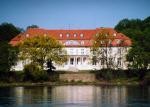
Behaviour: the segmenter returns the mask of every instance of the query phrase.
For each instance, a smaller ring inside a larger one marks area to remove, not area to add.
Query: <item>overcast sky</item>
[[[4,22],[8,22],[12,23],[17,26],[22,28],[26,28],[29,25],[35,24],[43,28],[52,29],[81,29],[85,28],[87,29],[101,27],[114,27],[121,19],[126,18],[132,19],[133,18],[138,18],[143,19],[150,15],[150,0],[0,0],[0,23]]]

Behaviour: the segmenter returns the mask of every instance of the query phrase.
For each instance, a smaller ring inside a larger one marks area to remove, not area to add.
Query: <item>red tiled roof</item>
[[[38,28],[31,28],[29,29],[25,32],[18,35],[10,41],[10,44],[15,45],[19,42],[25,39],[26,37],[27,39],[27,36],[31,37],[43,35],[52,36],[63,43],[66,47],[91,47],[92,45],[92,40],[94,39],[94,35],[97,35],[95,34],[100,32],[107,33],[110,35],[112,35],[114,36],[114,40],[112,42],[112,46],[118,46],[118,44],[117,40],[122,40],[123,42],[121,46],[131,46],[131,42],[130,38],[129,38],[123,34],[122,33],[118,33],[112,28],[102,28],[90,29],[86,30],[88,29],[82,30],[84,29],[76,30],[49,30]],[[69,34],[68,38],[67,35],[67,34]],[[82,38],[81,35],[81,34],[83,34]],[[76,36],[73,35],[76,34]],[[68,43],[68,44],[66,43],[67,41]],[[59,35],[61,34],[62,36]],[[69,41],[71,42],[68,42]]]

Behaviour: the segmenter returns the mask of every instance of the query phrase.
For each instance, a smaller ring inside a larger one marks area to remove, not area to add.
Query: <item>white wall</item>
[[[56,70],[65,70],[72,71],[85,70],[89,70],[100,69],[104,67],[101,65],[101,61],[99,59],[99,61],[96,65],[92,65],[92,54],[90,50],[90,47],[65,47],[66,50],[68,55],[68,62],[67,62],[60,66],[61,65],[53,64],[56,66]],[[108,53],[108,58],[113,58],[113,63],[117,65],[118,61],[118,58],[122,57],[121,58],[121,63],[120,68],[125,69],[127,69],[127,64],[126,59],[125,57],[130,47],[112,47],[111,50],[107,49],[109,50]],[[28,63],[30,62],[28,61],[18,61],[17,65],[12,67],[12,69],[16,70],[17,71],[23,70],[23,66]],[[70,58],[74,58],[75,63],[72,66],[70,63]],[[77,58],[80,58],[80,61],[77,65]],[[121,51],[121,52],[119,51],[120,49]],[[86,60],[83,59],[85,58]],[[105,64],[104,66],[106,67]]]

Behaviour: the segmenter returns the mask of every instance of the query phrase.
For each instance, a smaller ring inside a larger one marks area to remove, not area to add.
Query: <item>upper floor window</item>
[[[78,34],[74,34],[74,37],[78,36],[76,35]]]
[[[81,45],[84,45],[84,41],[81,41]]]
[[[29,34],[26,34],[26,37],[29,37]]]
[[[61,34],[58,36],[62,37],[64,35]]]
[[[46,35],[48,34],[44,34],[44,37],[48,36]]]
[[[116,33],[112,34],[115,36],[116,36]]]
[[[69,37],[69,33],[67,33],[66,36]]]
[[[81,32],[80,36],[83,37],[83,34]]]
[[[83,56],[84,52],[84,49],[81,49],[81,53]]]
[[[72,48],[71,50],[70,48],[70,54],[73,54],[74,53]]]

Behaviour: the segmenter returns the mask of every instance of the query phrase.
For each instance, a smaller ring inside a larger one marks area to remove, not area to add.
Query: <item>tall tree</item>
[[[28,25],[26,29],[33,28],[39,28],[39,26],[37,25],[30,25],[29,27]]]
[[[47,35],[48,36],[41,35],[39,36],[38,36],[30,38],[30,37],[26,39],[17,46],[19,46],[20,54],[20,58],[23,60],[30,60],[30,62],[38,65],[43,69],[44,68],[44,64],[45,64],[50,60],[56,63],[57,64],[62,64],[66,61],[67,61],[66,51],[63,49],[63,45],[61,44],[55,39]]]
[[[123,33],[131,38],[133,42],[132,47],[127,56],[127,60],[130,62],[129,65],[130,68],[139,69],[149,69],[150,67],[150,37],[150,16],[143,20],[137,19],[128,20],[130,19],[124,19],[119,22],[115,27],[116,31],[117,29],[118,31]],[[127,20],[125,24],[123,24],[124,22],[124,20]]]
[[[10,71],[12,66],[15,65],[18,57],[18,48],[14,47],[11,46],[11,45],[6,42],[0,42],[0,72],[6,72]]]
[[[9,42],[10,40],[21,32],[21,30],[22,29],[18,28],[12,24],[10,23],[2,23],[0,26],[0,41],[5,41]]]
[[[112,52],[111,49],[112,47],[111,42],[112,42],[114,38],[112,34],[111,36],[107,31],[103,30],[103,31],[96,34],[95,37],[94,42],[93,40],[93,45],[92,50],[93,56],[92,61],[93,59],[93,64],[99,63],[100,65],[100,61],[103,68],[112,68],[114,67],[114,63],[112,62],[114,62],[112,57],[110,53]]]

